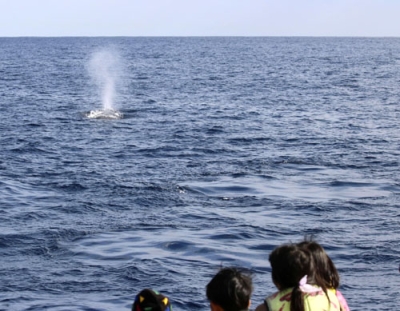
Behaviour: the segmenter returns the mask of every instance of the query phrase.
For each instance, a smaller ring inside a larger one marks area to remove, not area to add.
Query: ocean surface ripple
[[[152,287],[171,297],[175,310],[209,310],[204,287],[221,265],[243,266],[253,272],[255,287],[253,307],[274,290],[267,256],[279,243],[300,241],[305,235],[312,235],[325,247],[341,274],[341,289],[352,310],[396,310],[398,305],[400,249],[399,171],[400,139],[400,38],[116,38],[0,38],[0,103],[1,107],[0,138],[0,310],[129,310],[135,295],[141,288]],[[104,48],[118,54],[118,81],[108,90],[113,91],[113,115],[101,116],[102,98],[99,89],[109,83],[95,85],[89,71],[92,54]],[[101,118],[87,116],[100,110]]]

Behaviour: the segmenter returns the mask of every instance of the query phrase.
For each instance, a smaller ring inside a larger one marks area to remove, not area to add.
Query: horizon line
[[[6,36],[0,35],[0,38],[230,38],[295,38],[400,38],[400,36],[390,36],[392,35],[385,36],[363,35],[62,35],[58,36],[48,35],[26,35]]]

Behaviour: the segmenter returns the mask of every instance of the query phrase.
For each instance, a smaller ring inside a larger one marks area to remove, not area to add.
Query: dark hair
[[[238,311],[248,309],[249,303],[253,289],[251,276],[243,271],[233,267],[229,267],[225,268],[222,268],[212,279],[206,286],[206,294],[209,301],[218,305],[223,309],[227,311]]]
[[[313,258],[316,271],[316,280],[318,285],[325,291],[329,288],[338,289],[339,285],[340,278],[337,270],[334,264],[322,246],[310,238],[306,238],[306,239],[298,244],[299,246],[309,250]]]
[[[304,311],[304,300],[303,295],[299,287],[299,281],[307,274],[307,280],[309,284],[315,284],[314,263],[311,255],[309,251],[294,244],[285,244],[278,247],[271,252],[269,259],[272,270],[272,278],[274,282],[279,288],[281,290],[293,287],[290,309],[292,311]]]

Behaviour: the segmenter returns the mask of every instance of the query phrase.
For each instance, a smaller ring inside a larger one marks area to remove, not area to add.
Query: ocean
[[[306,236],[313,236],[326,250],[339,270],[342,292],[352,310],[397,310],[398,304],[400,249],[400,38],[222,37],[118,37],[72,38],[0,38],[0,310],[129,310],[136,294],[143,288],[154,288],[171,298],[174,310],[209,310],[204,287],[221,266],[240,266],[252,272],[254,283],[253,308],[276,289],[272,283],[268,255],[275,247],[283,243],[300,241]],[[100,116],[103,111],[114,111],[114,117]]]

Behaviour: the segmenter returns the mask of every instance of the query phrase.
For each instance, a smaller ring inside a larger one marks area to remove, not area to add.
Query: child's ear
[[[248,307],[249,309],[251,305],[251,300],[249,300]]]
[[[219,305],[212,302],[210,302],[210,307],[211,311],[224,311]]]

